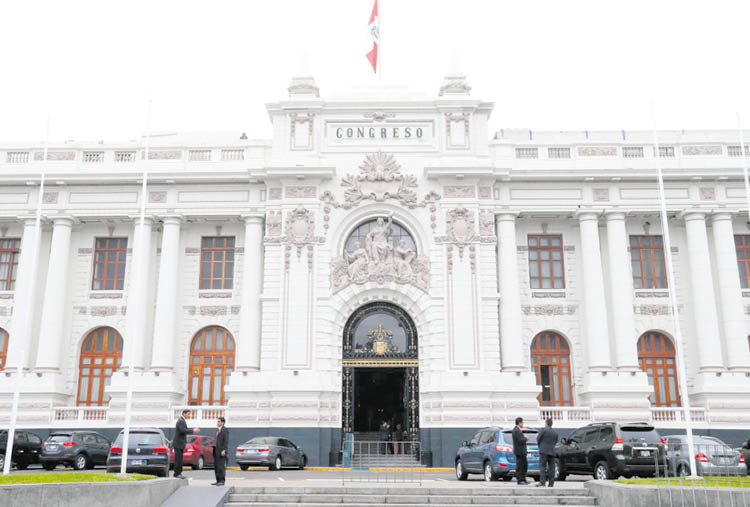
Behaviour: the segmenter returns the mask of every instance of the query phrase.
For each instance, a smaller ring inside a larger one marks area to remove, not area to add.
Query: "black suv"
[[[11,464],[15,464],[16,468],[20,470],[24,470],[31,464],[35,464],[39,463],[39,457],[42,446],[42,439],[34,433],[22,430],[16,430],[14,433],[14,443]],[[4,467],[7,444],[7,430],[0,430],[0,470]]]
[[[657,472],[663,474],[666,466],[664,442],[653,426],[646,423],[637,423],[619,424],[612,422],[591,424],[573,431],[568,437],[562,439],[556,448],[555,476],[557,480],[564,480],[567,474],[593,474],[595,479],[604,480],[623,476],[627,478],[635,476],[644,477],[654,476]]]
[[[110,448],[110,441],[100,434],[92,431],[74,431],[72,432],[55,432],[49,435],[43,444],[40,459],[42,465],[45,470],[52,470],[59,464],[71,466],[76,470],[92,469],[97,465],[106,465],[107,456]]]

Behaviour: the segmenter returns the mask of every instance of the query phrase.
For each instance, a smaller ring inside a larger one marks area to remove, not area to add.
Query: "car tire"
[[[22,462],[20,463],[16,463],[16,468],[19,470],[26,470],[28,467],[28,463]]]
[[[487,482],[492,482],[497,481],[497,475],[493,472],[491,462],[487,460],[484,464],[483,468],[484,476],[484,480]]]
[[[682,464],[678,466],[677,475],[679,477],[686,477],[690,475],[690,471],[689,466]]]
[[[75,455],[73,462],[73,466],[72,464],[73,469],[78,471],[85,470],[89,465],[89,461],[86,455],[82,454]]]
[[[513,475],[509,473],[505,473],[507,474],[502,475],[502,480],[506,482],[508,482],[512,480],[513,479]]]
[[[304,470],[307,465],[307,458],[306,456],[302,456],[302,458],[299,467],[300,470]]]
[[[193,470],[202,470],[204,467],[204,460],[203,456],[199,456],[198,460],[196,464],[191,466]]]
[[[167,477],[167,471],[157,471],[156,474],[156,476],[160,478],[164,478]]]
[[[43,463],[42,466],[46,471],[51,471],[55,469],[57,464],[55,463]]]
[[[282,459],[280,455],[277,455],[273,463],[269,468],[271,469],[269,470],[277,471],[281,470],[282,466],[283,466]]]
[[[612,474],[611,473],[608,465],[606,461],[597,462],[594,468],[593,475],[594,479],[599,480],[609,480]]]
[[[560,459],[555,459],[554,465],[554,469],[553,474],[554,472],[555,478],[554,476],[555,481],[565,481],[567,476],[566,472]]]
[[[249,465],[245,464],[240,464],[239,466],[242,471],[247,471],[249,467]]]
[[[467,473],[463,467],[463,465],[461,459],[456,460],[455,469],[456,478],[461,481],[465,481],[468,477],[468,471]]]
[[[0,469],[4,469],[5,457],[5,456],[0,454]]]

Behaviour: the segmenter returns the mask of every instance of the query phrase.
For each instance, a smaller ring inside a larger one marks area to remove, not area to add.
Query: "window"
[[[681,405],[677,385],[677,380],[675,354],[674,346],[669,338],[658,332],[651,331],[642,335],[638,341],[638,358],[642,370],[647,373],[649,383],[653,389],[650,399],[652,406],[669,407],[677,407]]]
[[[4,369],[7,358],[8,344],[9,340],[9,336],[8,332],[1,328],[0,329],[0,370]]]
[[[548,150],[548,159],[571,159],[570,148],[566,147],[549,147]]]
[[[562,235],[528,235],[528,242],[529,267],[530,279],[531,289],[565,289],[564,281]]]
[[[15,238],[13,239],[0,239],[0,290],[10,291],[14,290],[17,269],[20,252],[20,239]]]
[[[365,222],[352,231],[344,246],[345,252],[352,253],[357,249],[356,244],[358,241],[361,248],[367,248],[366,238],[368,234],[377,224],[377,219],[373,219]],[[406,229],[396,222],[392,222],[390,226],[390,232],[389,237],[392,241],[393,246],[398,246],[401,240],[404,240],[406,249],[416,251],[416,245],[411,235]]]
[[[750,288],[750,235],[734,235],[737,260],[741,287],[744,289]]]
[[[585,434],[583,442],[583,444],[589,443],[595,441],[598,437],[599,431],[599,427],[593,427],[595,428],[588,429]]]
[[[97,238],[95,244],[94,265],[92,285],[92,290],[123,290],[125,272],[127,248],[127,238]]]
[[[548,330],[537,335],[534,339],[531,346],[531,364],[536,376],[537,384],[543,388],[538,398],[541,406],[572,406],[573,402],[570,361],[570,350],[566,340],[559,334]]]
[[[538,148],[534,147],[535,148],[515,148],[516,159],[538,159]]]
[[[101,327],[92,331],[84,340],[82,344],[79,365],[79,379],[77,403],[80,406],[101,406],[108,402],[109,398],[105,399],[105,388],[109,385],[112,373],[121,365],[123,346],[123,339],[117,331],[109,327]]]
[[[667,288],[667,283],[662,236],[654,236],[632,235],[630,238],[631,260],[632,271],[634,282],[634,288],[639,289]]]
[[[235,245],[235,237],[202,237],[201,254],[201,267],[199,289],[233,289],[233,284],[234,251]]]
[[[189,378],[189,405],[222,405],[226,402],[224,388],[233,370],[235,350],[235,343],[233,338],[227,330],[221,327],[215,326],[205,328],[197,333],[191,343]]]
[[[614,432],[612,427],[610,426],[604,426],[600,428],[599,440],[606,443],[606,442],[614,439]]]
[[[734,145],[736,146],[728,146],[727,148],[727,152],[729,157],[741,157],[742,155],[742,147],[738,145]],[[750,146],[745,145],[745,156],[747,156],[750,152]]]
[[[643,147],[637,146],[622,147],[622,154],[624,158],[644,158],[644,152]]]

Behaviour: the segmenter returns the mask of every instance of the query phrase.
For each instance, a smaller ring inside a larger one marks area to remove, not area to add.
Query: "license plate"
[[[132,460],[131,463],[134,466],[141,466],[145,464],[144,460]]]
[[[643,456],[651,456],[651,451],[643,450],[641,452],[640,450],[640,455]]]

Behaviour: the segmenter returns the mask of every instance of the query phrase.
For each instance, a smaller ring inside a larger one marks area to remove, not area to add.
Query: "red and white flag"
[[[375,0],[370,18],[369,20],[368,27],[373,39],[373,46],[370,52],[365,55],[372,66],[375,73],[377,73],[378,67],[378,55],[379,33],[379,28],[380,20],[378,12],[378,0]]]

